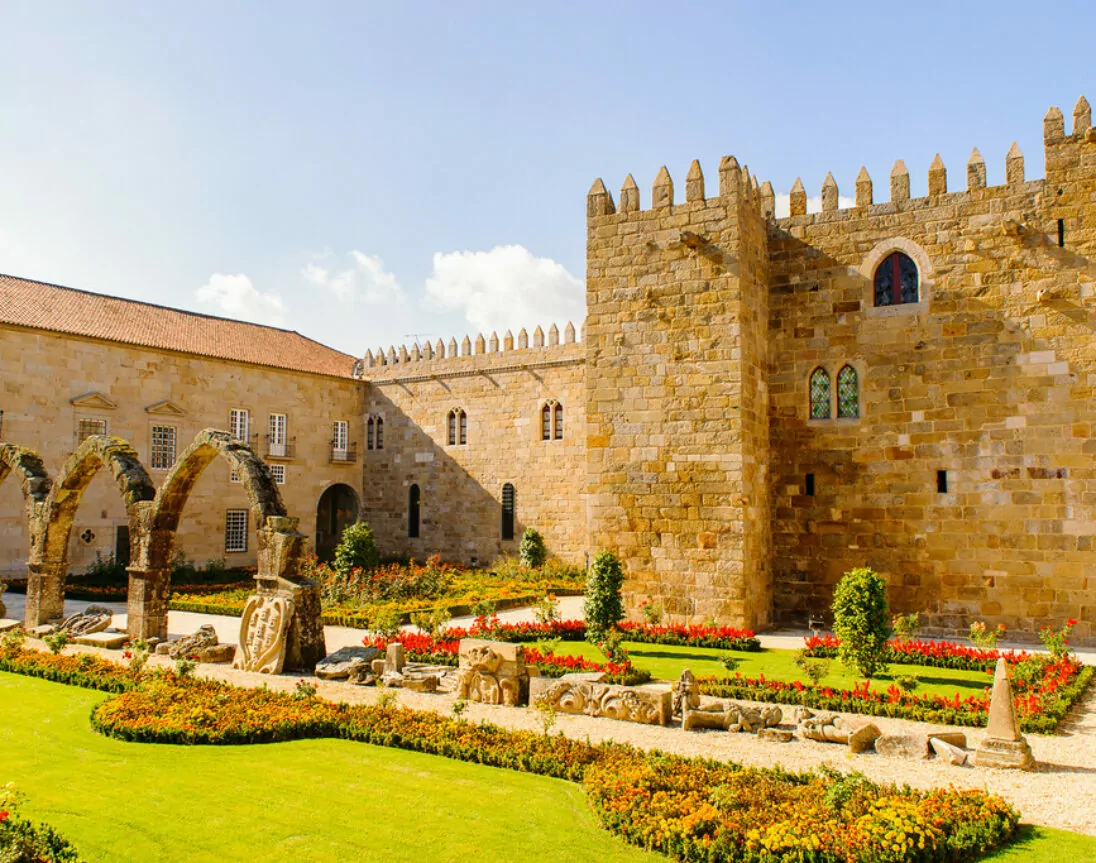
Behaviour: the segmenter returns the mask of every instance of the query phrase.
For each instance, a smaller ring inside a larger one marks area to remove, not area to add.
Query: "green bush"
[[[529,527],[524,531],[519,548],[519,552],[522,565],[529,568],[538,569],[542,567],[547,557],[547,553],[542,536],[535,528]]]
[[[124,564],[117,560],[113,553],[104,557],[97,551],[95,561],[88,565],[84,573],[71,579],[75,583],[91,586],[109,586],[128,585],[128,573]]]
[[[380,556],[377,549],[373,532],[365,522],[360,521],[345,528],[335,552],[333,567],[341,576],[348,577],[354,569],[369,570],[377,568],[380,564]]]
[[[844,664],[869,679],[884,671],[887,642],[891,632],[885,580],[869,568],[856,568],[846,573],[837,585],[832,606],[834,618],[833,633],[840,639],[839,657]]]
[[[588,630],[596,633],[605,631],[614,627],[623,620],[625,615],[621,595],[624,577],[621,563],[611,551],[603,550],[596,555],[587,578],[584,612]]]

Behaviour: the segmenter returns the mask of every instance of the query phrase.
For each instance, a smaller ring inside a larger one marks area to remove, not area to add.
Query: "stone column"
[[[168,636],[168,600],[170,581],[170,569],[148,569],[130,566],[127,605],[128,620],[127,632],[132,639],[148,639],[154,637],[166,642]]]
[[[61,619],[64,615],[64,584],[67,568],[67,563],[38,563],[32,562],[28,565],[29,571],[26,598],[25,626],[30,629],[53,620]]]

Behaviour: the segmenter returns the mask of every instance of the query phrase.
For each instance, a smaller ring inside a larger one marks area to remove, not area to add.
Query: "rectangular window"
[[[273,477],[276,484],[284,485],[286,481],[286,466],[283,464],[273,464],[269,466]]]
[[[287,455],[287,415],[283,413],[272,413],[269,417],[269,456],[283,458]]]
[[[226,510],[225,531],[225,552],[238,553],[247,551],[248,529],[248,511],[244,509]]]
[[[77,428],[77,445],[93,435],[105,435],[107,432],[107,422],[105,419],[83,418],[79,418]]]
[[[250,414],[248,409],[230,409],[229,430],[232,436],[245,443],[249,443],[250,433]]]
[[[233,468],[230,472],[230,482],[235,483],[240,483],[241,479],[239,471]]]
[[[341,460],[347,460],[349,442],[348,437],[348,421],[335,421],[333,425],[333,436],[332,440],[333,454],[334,458]]]
[[[948,493],[948,475],[946,470],[937,470],[937,489],[938,493],[944,494]]]
[[[815,476],[812,472],[805,475],[805,496],[815,496]]]
[[[150,465],[153,470],[168,470],[174,465],[176,458],[176,429],[172,426],[152,426],[151,433],[151,444]]]
[[[4,439],[3,438],[3,422],[4,412],[0,410],[0,440]]]

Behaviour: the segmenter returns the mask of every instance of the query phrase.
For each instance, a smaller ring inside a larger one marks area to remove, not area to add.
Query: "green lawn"
[[[239,747],[191,747],[131,744],[101,737],[90,730],[89,713],[102,694],[0,672],[0,785],[11,781],[30,796],[26,816],[47,821],[62,832],[88,861],[308,860],[419,861],[648,861],[666,859],[633,849],[596,826],[579,785],[416,753],[344,741],[321,740]]]
[[[750,652],[624,642],[636,667],[650,671],[656,679],[673,680],[678,678],[685,667],[698,676],[713,675],[726,677],[729,673],[719,661],[721,655],[731,655],[740,661],[735,671],[753,679],[761,675],[773,680],[810,682],[794,663],[795,651],[774,649]],[[891,684],[895,674],[916,674],[922,682],[914,694],[969,695],[980,695],[992,682],[992,676],[986,673],[905,665],[891,665],[889,673],[873,680],[873,688],[884,692]],[[822,685],[840,689],[850,689],[863,679],[849,671],[838,660],[831,660],[829,675],[822,680]],[[585,642],[567,642],[560,645],[557,653],[579,655],[595,661],[604,661],[604,655],[594,646]]]

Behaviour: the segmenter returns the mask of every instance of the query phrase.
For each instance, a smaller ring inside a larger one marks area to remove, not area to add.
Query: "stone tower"
[[[619,210],[600,179],[588,194],[586,377],[588,514],[591,547],[614,550],[626,566],[625,602],[633,609],[645,599],[660,601],[673,620],[696,622],[712,617],[722,623],[761,628],[771,622],[772,599],[767,376],[768,260],[765,210],[770,198],[731,155],[719,164],[719,196],[707,197],[700,165],[694,161],[687,176],[685,203],[675,203],[670,173],[662,167],[653,186],[651,208],[641,209],[639,191],[630,175],[624,183]]]

